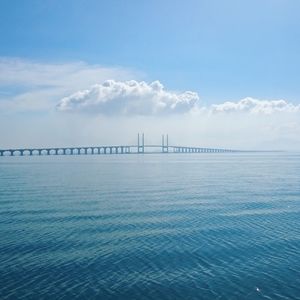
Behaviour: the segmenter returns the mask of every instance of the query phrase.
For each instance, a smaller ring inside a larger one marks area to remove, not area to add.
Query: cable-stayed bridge
[[[124,154],[133,154],[166,153],[215,153],[244,152],[244,151],[228,149],[216,148],[210,148],[196,147],[172,145],[169,145],[169,141],[168,134],[162,136],[161,144],[145,144],[145,138],[144,134],[138,134],[137,141],[137,145],[118,145],[92,146],[70,147],[63,147],[27,148],[5,149],[0,149],[0,156],[31,156],[54,155],[101,155]]]

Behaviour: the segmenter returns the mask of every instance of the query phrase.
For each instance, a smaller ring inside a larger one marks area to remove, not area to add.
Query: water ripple
[[[42,157],[4,158],[0,162],[0,268],[1,279],[0,299],[215,299],[300,299],[300,177],[300,156],[295,154],[234,154],[232,155],[211,155],[126,157]]]

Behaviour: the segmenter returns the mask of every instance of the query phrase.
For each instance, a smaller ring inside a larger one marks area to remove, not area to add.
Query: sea
[[[86,155],[62,156],[0,157],[0,299],[113,299],[136,300],[151,299],[155,300],[198,299],[300,299],[300,153],[283,152],[279,153],[237,153]]]

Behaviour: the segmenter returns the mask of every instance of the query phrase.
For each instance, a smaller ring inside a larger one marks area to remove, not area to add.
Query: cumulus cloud
[[[176,113],[185,113],[190,111],[199,99],[198,93],[187,91],[181,93],[167,90],[164,87],[159,81],[155,81],[149,84],[143,81],[139,82],[134,80],[124,81],[106,80],[105,83],[93,85],[90,89],[79,91],[62,99],[57,106],[57,109],[61,111],[81,111],[105,114],[138,115],[150,115]]]
[[[300,112],[300,105],[295,105],[284,100],[259,100],[248,97],[236,102],[226,102],[222,104],[214,105],[211,106],[211,111],[215,113],[234,113],[238,112],[256,114],[272,114],[278,112]]]
[[[139,82],[134,80],[126,81],[107,80],[103,83],[94,85],[90,88],[85,90],[81,90],[61,99],[57,106],[58,111],[63,111],[90,112],[98,114],[109,115],[115,114],[124,115],[152,115],[185,113],[192,112],[197,115],[222,113],[223,114],[248,114],[255,115],[259,114],[264,115],[270,115],[276,113],[300,113],[300,104],[293,104],[283,100],[261,100],[248,97],[235,102],[229,101],[219,104],[214,104],[207,106],[201,106],[199,103],[199,97],[196,92],[186,91],[181,93],[167,90],[164,87],[159,81],[155,81],[149,84],[143,81]]]

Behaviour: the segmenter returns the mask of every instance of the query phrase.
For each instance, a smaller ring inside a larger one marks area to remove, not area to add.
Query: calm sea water
[[[205,299],[300,299],[300,155],[293,153],[261,154],[199,154],[50,157],[0,157],[0,299]]]

